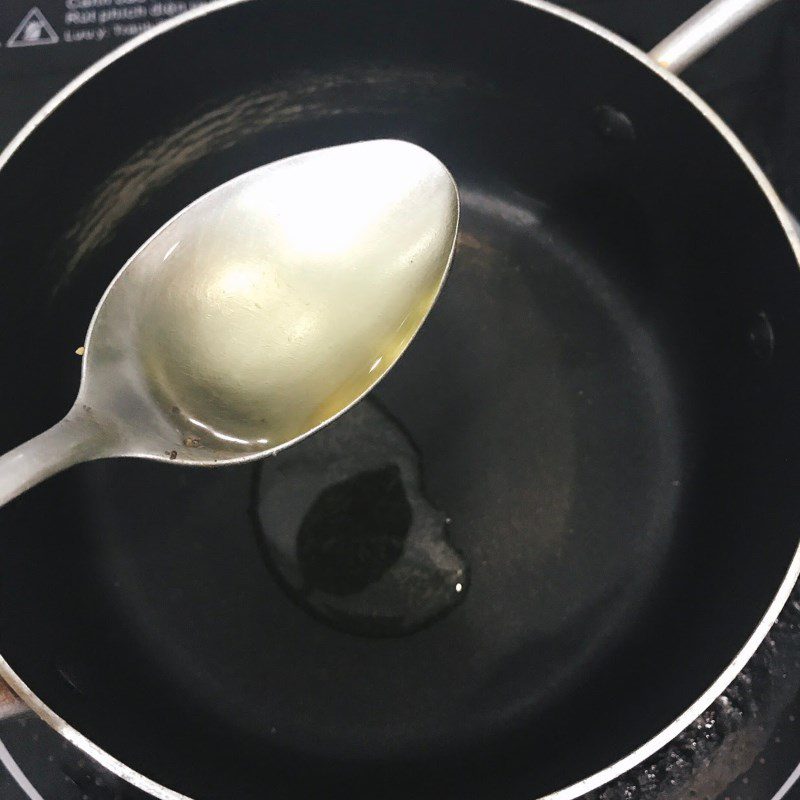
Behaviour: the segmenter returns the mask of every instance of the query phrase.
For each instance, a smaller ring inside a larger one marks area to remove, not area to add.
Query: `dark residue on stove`
[[[749,663],[716,701],[668,745],[640,765],[606,786],[585,796],[585,800],[684,800],[736,796],[725,790],[736,780],[747,787],[748,779],[745,773],[752,768],[769,744],[778,721],[800,689],[800,672],[794,664],[800,643],[800,585],[798,585],[773,628]]]

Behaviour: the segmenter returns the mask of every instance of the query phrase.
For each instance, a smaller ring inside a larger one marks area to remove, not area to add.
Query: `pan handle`
[[[4,681],[0,677],[0,721],[7,718],[17,715],[27,710],[27,706],[21,702]]]
[[[773,4],[777,0],[712,0],[665,38],[650,51],[649,56],[668,71],[678,74],[757,13]]]

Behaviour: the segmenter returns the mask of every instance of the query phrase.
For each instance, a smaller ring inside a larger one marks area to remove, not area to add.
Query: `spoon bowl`
[[[143,244],[114,278],[98,304],[87,333],[78,399],[66,418],[45,433],[0,458],[0,505],[54,472],[80,461],[109,456],[131,456],[192,465],[234,464],[278,452],[333,420],[364,396],[398,360],[426,318],[444,282],[454,251],[459,212],[458,193],[452,176],[438,159],[418,146],[395,140],[377,140],[333,147],[290,157],[247,172],[212,190],[182,210]]]

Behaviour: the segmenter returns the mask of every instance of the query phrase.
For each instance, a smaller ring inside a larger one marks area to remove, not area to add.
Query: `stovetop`
[[[800,586],[761,648],[745,670],[711,708],[661,752],[620,779],[588,796],[585,800],[800,800]],[[730,37],[683,77],[727,119],[758,160],[791,210],[800,215],[800,21],[800,3],[782,1]],[[0,145],[5,144],[28,117],[68,80],[106,52],[147,27],[204,2],[194,0],[35,0],[4,0],[0,5]],[[147,797],[90,760],[30,713],[0,723],[0,800],[140,800]],[[702,0],[562,0],[561,4],[593,18],[646,49],[700,7]],[[64,158],[69,159],[69,142],[64,142]]]

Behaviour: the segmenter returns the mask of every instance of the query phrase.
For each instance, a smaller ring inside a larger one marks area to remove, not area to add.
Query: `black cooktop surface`
[[[714,705],[664,750],[622,778],[590,795],[593,800],[684,800],[691,797],[712,800],[800,800],[800,589],[796,590],[780,619],[750,664]],[[685,74],[685,79],[717,109],[750,148],[791,210],[800,212],[800,5],[786,0],[747,25]],[[34,0],[4,0],[0,6],[0,143],[5,144],[28,117],[67,81],[106,52],[150,26],[203,2],[182,0]],[[30,713],[0,723],[0,800],[134,800],[147,797],[90,760]],[[598,21],[646,49],[701,6],[700,0],[564,0],[562,4]],[[69,142],[64,142],[64,159],[69,159]]]

